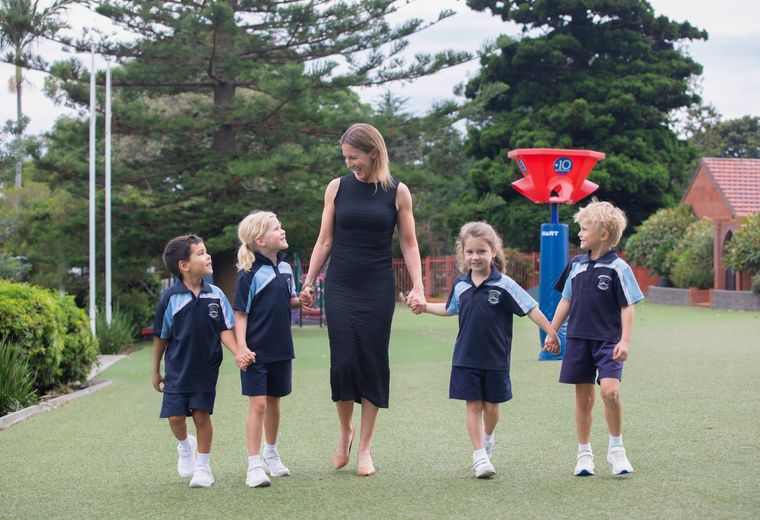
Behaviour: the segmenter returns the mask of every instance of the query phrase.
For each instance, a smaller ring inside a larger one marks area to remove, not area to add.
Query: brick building
[[[696,215],[701,218],[708,218],[713,221],[715,230],[714,255],[714,289],[750,290],[750,276],[746,273],[735,273],[723,263],[726,245],[732,238],[735,231],[746,217],[760,210],[760,159],[702,158],[681,201],[692,206]]]

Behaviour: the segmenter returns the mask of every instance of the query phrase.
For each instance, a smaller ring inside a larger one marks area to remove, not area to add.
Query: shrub
[[[746,219],[733,236],[732,240],[728,242],[726,260],[727,265],[738,271],[746,271],[752,273],[760,273],[760,210]]]
[[[61,363],[61,381],[65,383],[77,381],[84,381],[89,374],[91,367],[96,360],[98,352],[97,340],[90,331],[89,318],[83,309],[76,306],[73,296],[69,295],[58,296],[58,302],[66,318],[65,327],[64,348]]]
[[[669,255],[684,236],[688,227],[698,219],[689,205],[680,205],[673,208],[660,209],[639,225],[635,234],[628,239],[625,246],[626,257],[633,264],[650,269],[663,276],[670,276],[673,266],[674,257]]]
[[[116,354],[120,353],[128,347],[132,346],[136,329],[134,323],[129,315],[121,311],[117,308],[114,308],[110,325],[106,322],[105,312],[99,312],[96,321],[96,328],[99,346],[101,354]]]
[[[703,219],[694,223],[688,227],[683,237],[671,254],[672,271],[671,276],[676,286],[681,288],[696,287],[700,289],[711,288],[714,280],[713,271],[713,261],[714,229],[712,221],[708,219]]]
[[[32,266],[27,263],[22,263],[22,261],[17,258],[11,257],[4,253],[0,253],[0,279],[4,279],[16,281],[23,281],[27,278]]]
[[[26,284],[0,281],[0,341],[5,341],[27,362],[34,377],[34,387],[41,393],[55,386],[83,379],[87,375],[96,353],[96,343],[89,330],[88,321],[84,311],[76,307],[72,298]]]
[[[130,290],[120,293],[117,299],[120,312],[130,317],[136,329],[135,333],[139,333],[142,328],[151,325],[154,317],[155,307],[155,302],[158,298],[158,296],[139,289],[130,289]]]
[[[36,403],[36,394],[34,390],[34,377],[27,360],[23,358],[17,350],[3,342],[0,346],[0,417]]]
[[[751,291],[756,294],[760,294],[760,273],[758,273],[753,276],[751,280]]]

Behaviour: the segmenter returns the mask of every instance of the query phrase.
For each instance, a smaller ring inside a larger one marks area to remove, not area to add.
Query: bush
[[[626,256],[630,263],[650,269],[663,276],[670,276],[673,266],[674,257],[669,255],[685,235],[687,228],[698,219],[689,205],[680,205],[673,208],[660,209],[639,225],[635,233],[627,240],[625,248]]]
[[[110,325],[106,321],[105,312],[99,312],[96,321],[96,328],[100,351],[103,354],[119,354],[127,348],[133,345],[136,329],[134,323],[128,314],[121,311],[117,308],[114,308]]]
[[[155,311],[155,302],[158,298],[158,295],[149,293],[143,290],[137,289],[130,289],[130,290],[120,293],[117,298],[119,308],[122,314],[126,314],[131,320],[136,328],[135,334],[139,333],[142,328],[152,325]]]
[[[70,297],[63,297],[51,291],[25,284],[0,281],[0,341],[4,341],[20,354],[21,358],[27,360],[34,378],[34,386],[41,394],[55,386],[82,379],[88,372],[93,359],[94,340],[89,331],[88,322],[83,310],[76,308]]]
[[[760,294],[760,273],[758,273],[753,276],[751,280],[751,292],[755,293],[756,294]]]
[[[65,383],[77,381],[85,381],[98,354],[98,346],[97,339],[91,334],[88,315],[74,303],[74,296],[68,295],[58,296],[58,302],[66,316],[65,327],[64,348],[61,363],[61,381]]]
[[[11,257],[4,253],[0,253],[0,279],[4,279],[16,281],[23,281],[27,278],[32,266],[28,263],[24,263],[17,258]]]
[[[36,403],[36,394],[34,390],[34,376],[26,359],[22,358],[18,351],[7,344],[3,342],[0,346],[0,416],[16,411]]]
[[[738,271],[746,271],[752,273],[760,273],[760,210],[746,219],[733,236],[732,240],[728,242],[726,247],[727,251],[726,260],[727,265]]]
[[[714,280],[713,268],[714,227],[712,221],[708,219],[703,219],[694,223],[688,227],[683,237],[671,254],[670,260],[672,267],[671,277],[676,286],[682,288],[695,287],[701,289],[711,288]]]

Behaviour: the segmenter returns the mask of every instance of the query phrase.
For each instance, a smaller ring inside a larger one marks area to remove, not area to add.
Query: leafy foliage
[[[34,390],[34,377],[26,359],[22,358],[19,352],[2,341],[0,345],[0,416],[19,410],[34,403],[36,399],[36,394]]]
[[[712,287],[714,279],[713,272],[714,225],[710,219],[702,219],[690,224],[674,251],[670,253],[672,269],[671,277],[676,286],[684,288],[695,287],[701,289],[706,289]]]
[[[727,265],[738,271],[747,271],[751,273],[760,273],[760,211],[753,214],[745,220],[740,227],[734,234],[732,240],[728,242],[726,260]]]
[[[104,312],[99,312],[96,318],[96,328],[100,352],[103,354],[118,354],[122,352],[133,345],[135,336],[136,328],[129,314],[123,312],[118,308],[113,308],[111,324],[108,324]]]
[[[760,116],[744,116],[740,118],[723,121],[718,120],[690,138],[690,143],[700,150],[701,157],[750,158],[760,158]]]
[[[596,195],[623,208],[634,226],[657,209],[675,204],[689,172],[684,168],[694,153],[668,126],[670,112],[698,101],[698,96],[689,91],[689,78],[701,73],[701,66],[677,50],[677,43],[686,39],[706,39],[706,34],[687,23],[677,23],[655,14],[648,2],[624,0],[572,0],[560,2],[469,0],[468,5],[477,10],[489,10],[497,17],[523,25],[523,36],[515,40],[503,35],[497,43],[499,51],[481,59],[482,70],[465,88],[470,99],[492,84],[504,84],[509,87],[487,104],[485,116],[468,129],[467,152],[477,160],[470,173],[479,195],[490,191],[508,202],[488,219],[499,224],[503,235],[516,241],[515,246],[535,250],[538,240],[533,226],[547,210],[525,200],[510,186],[520,175],[518,169],[505,158],[509,149],[538,147],[592,149],[607,153],[607,159],[596,166],[589,178],[601,186]]]
[[[627,241],[625,246],[626,256],[632,263],[650,269],[663,276],[670,276],[673,266],[673,257],[669,255],[677,246],[689,228],[697,219],[691,207],[686,205],[680,205],[673,208],[665,208],[656,212],[638,226],[635,233]]]

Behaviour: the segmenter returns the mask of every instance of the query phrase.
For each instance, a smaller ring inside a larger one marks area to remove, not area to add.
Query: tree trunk
[[[230,103],[234,97],[236,88],[235,83],[217,83],[214,87],[214,99],[215,111],[222,121],[221,125],[214,135],[212,148],[214,156],[223,156],[234,150],[235,146],[236,136],[233,126],[225,122],[227,109],[226,105]]]

